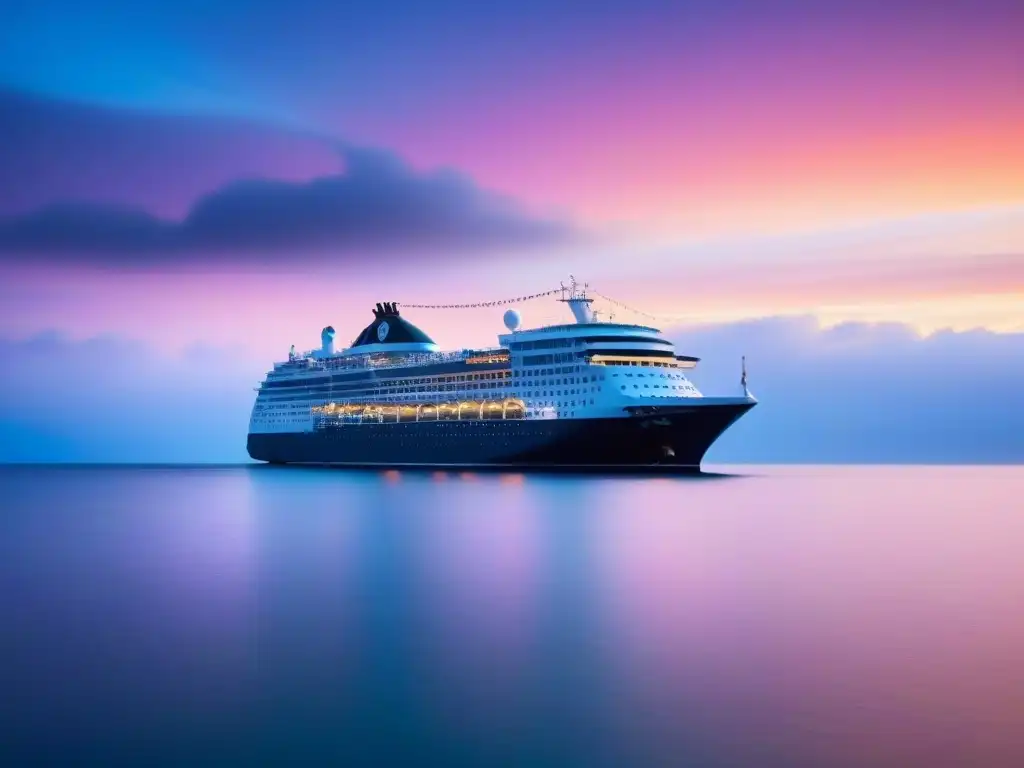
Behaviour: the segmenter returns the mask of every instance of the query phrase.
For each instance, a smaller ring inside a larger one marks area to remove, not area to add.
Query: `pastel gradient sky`
[[[462,302],[535,293],[575,275],[606,295],[661,316],[677,327],[797,316],[830,327],[846,323],[898,323],[923,336],[944,329],[1012,334],[1024,331],[1024,7],[1011,0],[710,1],[567,3],[404,2],[38,0],[5,4],[0,34],[0,336],[17,345],[55,333],[67,343],[111,336],[180,356],[197,344],[238,348],[258,372],[292,345],[311,348],[328,322],[346,342],[362,328],[375,301]],[[446,347],[494,343],[501,313],[419,311],[414,319]],[[551,301],[524,305],[527,324],[563,317]],[[618,320],[644,319],[619,307]]]

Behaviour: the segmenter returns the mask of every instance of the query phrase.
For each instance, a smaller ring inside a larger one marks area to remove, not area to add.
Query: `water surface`
[[[1024,467],[726,468],[721,476],[681,479],[333,471],[259,467],[201,468],[5,467],[0,472],[0,753],[4,764],[379,764],[385,760],[444,765],[1024,765]]]

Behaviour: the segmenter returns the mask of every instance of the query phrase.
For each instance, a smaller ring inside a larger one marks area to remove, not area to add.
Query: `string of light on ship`
[[[482,308],[516,304],[561,293],[568,289],[560,288],[530,295],[507,299],[479,302],[455,304],[424,304],[418,303],[396,302],[399,307],[421,309],[461,309]],[[657,315],[639,310],[596,291],[589,291],[594,295],[599,297],[618,307],[641,316],[655,320],[663,320],[672,321],[684,319],[684,316],[662,315]]]
[[[457,304],[424,304],[400,302],[395,302],[401,307],[407,308],[430,309],[459,309],[489,307],[498,306],[523,302],[560,293],[561,289],[553,290],[515,298],[492,301]]]

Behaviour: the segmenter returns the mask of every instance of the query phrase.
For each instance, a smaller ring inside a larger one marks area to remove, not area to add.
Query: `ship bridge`
[[[653,365],[694,369],[700,358],[676,354],[673,342],[663,337],[658,329],[646,326],[600,322],[580,323],[550,326],[499,336],[500,343],[525,365],[582,360],[593,365]]]
[[[518,314],[514,318],[515,325],[508,326],[512,332],[499,336],[499,342],[511,352],[514,365],[536,365],[574,362],[595,365],[632,365],[683,368],[694,368],[699,358],[676,354],[673,343],[662,336],[659,329],[643,325],[600,322],[591,307],[592,301],[587,295],[585,286],[581,291],[574,279],[571,289],[563,289],[563,298],[559,300],[568,306],[577,322],[569,324],[554,325],[528,330],[518,330]]]

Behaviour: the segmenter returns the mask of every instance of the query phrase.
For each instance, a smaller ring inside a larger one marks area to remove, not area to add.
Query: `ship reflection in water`
[[[6,766],[60,759],[81,764],[373,764],[385,759],[440,765],[1024,765],[1024,645],[1023,468],[834,468],[742,469],[740,476],[647,479],[410,472],[364,473],[261,467],[257,468],[0,468],[5,513],[0,516],[0,756]]]

